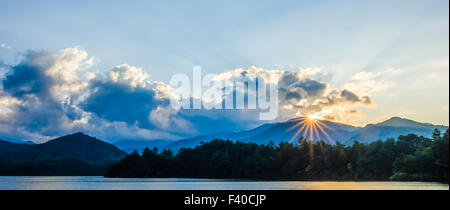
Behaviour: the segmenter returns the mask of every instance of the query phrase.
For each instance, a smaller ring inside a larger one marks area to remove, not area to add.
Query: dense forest
[[[140,154],[135,151],[111,166],[106,173],[106,177],[164,177],[215,178],[241,178],[279,180],[396,180],[439,181],[448,183],[449,139],[448,129],[443,135],[437,128],[430,139],[412,134],[384,141],[379,140],[368,144],[357,142],[350,146],[338,143],[331,145],[321,141],[313,143],[302,137],[298,140],[298,144],[282,143],[276,146],[271,143],[267,145],[260,145],[252,143],[233,142],[228,140],[214,140],[200,145],[194,148],[183,148],[175,155],[171,150],[146,149]]]
[[[107,170],[114,162],[110,161],[100,162],[95,162],[87,161],[83,159],[79,158],[51,158],[53,159],[22,160],[0,160],[0,176],[100,176],[104,175]]]

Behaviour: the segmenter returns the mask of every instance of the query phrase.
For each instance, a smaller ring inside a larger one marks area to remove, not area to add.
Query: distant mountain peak
[[[412,127],[429,126],[433,124],[426,123],[422,123],[412,120],[404,118],[398,117],[393,117],[389,119],[380,123],[374,124],[376,125],[383,126],[402,127]]]
[[[392,117],[389,119],[383,122],[392,121],[402,121],[417,122],[409,119],[396,116],[395,116],[393,117]]]
[[[13,157],[20,160],[25,161],[39,159],[53,159],[76,158],[91,162],[98,162],[111,161],[120,159],[126,155],[126,153],[115,146],[111,144],[79,132],[77,133],[71,134],[53,139],[41,144],[31,145],[23,145],[24,149],[16,152],[18,153]]]
[[[396,116],[392,117],[389,119],[385,121],[388,121],[403,120],[408,120],[406,118],[398,117],[399,116]]]
[[[89,136],[81,132],[77,132],[69,135],[74,136]]]

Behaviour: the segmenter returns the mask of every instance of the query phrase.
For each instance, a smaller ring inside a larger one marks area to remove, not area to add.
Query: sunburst
[[[326,120],[316,113],[317,114],[311,114],[304,117],[299,118],[297,123],[293,126],[288,129],[289,131],[295,129],[296,131],[294,135],[290,140],[289,142],[291,143],[298,138],[299,134],[303,132],[303,136],[308,139],[309,139],[310,142],[314,142],[316,140],[322,140],[324,139],[320,139],[321,134],[326,137],[327,141],[333,144],[335,143],[328,133],[328,131],[329,131],[333,132],[334,130],[322,121]]]

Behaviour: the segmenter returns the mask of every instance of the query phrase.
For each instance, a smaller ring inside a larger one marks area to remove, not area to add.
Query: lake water
[[[0,190],[449,190],[449,184],[422,182],[344,182],[312,181],[259,181],[237,180],[198,179],[160,178],[112,178],[80,176],[81,177],[47,177],[43,176],[39,177],[11,176],[0,177]]]

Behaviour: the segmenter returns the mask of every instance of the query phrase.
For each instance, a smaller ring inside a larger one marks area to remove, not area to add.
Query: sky
[[[445,0],[391,1],[286,1],[249,0],[207,1],[80,1],[0,1],[0,137],[43,140],[77,130],[94,133],[102,137],[132,139],[178,138],[219,131],[225,127],[234,130],[248,129],[262,123],[254,119],[255,114],[238,111],[215,112],[197,111],[183,112],[167,109],[168,84],[172,76],[178,73],[191,74],[193,65],[201,65],[204,74],[211,73],[226,75],[241,73],[278,72],[285,78],[296,78],[295,81],[283,81],[280,102],[281,107],[279,120],[296,117],[305,110],[317,112],[333,112],[333,120],[360,126],[385,120],[395,116],[441,125],[449,125],[449,2]],[[331,98],[334,102],[317,107],[318,102]],[[123,98],[134,101],[134,106],[123,102]],[[119,79],[112,78],[111,74],[120,75]],[[307,94],[296,98],[299,92]],[[114,104],[105,108],[105,103]]]

